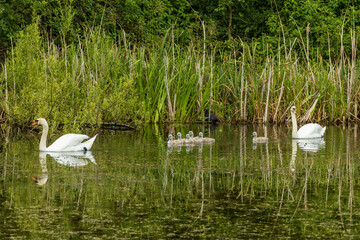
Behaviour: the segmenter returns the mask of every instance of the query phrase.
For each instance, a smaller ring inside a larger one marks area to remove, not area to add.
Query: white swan
[[[292,131],[292,138],[300,139],[309,138],[322,138],[325,132],[326,128],[327,127],[322,127],[321,125],[313,123],[310,123],[303,126],[298,130],[297,129],[296,113],[296,109],[294,105],[291,109],[291,115],[293,128]]]
[[[185,143],[185,139],[182,139],[182,135],[181,132],[178,132],[177,135],[177,139],[175,140],[173,140],[173,144],[181,144]]]
[[[168,137],[167,145],[170,146],[176,145],[180,145],[186,140],[182,139],[181,138],[181,134],[179,131],[177,134],[178,139],[174,140],[176,139],[174,139],[172,134],[169,134]]]
[[[198,142],[203,143],[211,143],[215,142],[215,139],[211,138],[207,138],[205,137],[204,139],[203,134],[202,132],[199,132],[199,137]]]
[[[257,133],[255,132],[253,132],[251,136],[253,137],[253,143],[266,143],[268,142],[268,138],[266,137],[257,137]]]
[[[167,140],[167,145],[170,146],[173,144],[173,139],[174,141],[173,136],[172,134],[168,134],[168,139],[167,137],[168,142]]]
[[[39,150],[42,151],[56,152],[73,151],[85,151],[90,150],[95,140],[97,135],[96,135],[90,139],[89,138],[89,136],[80,134],[67,134],[62,136],[56,140],[53,144],[46,148],[46,144],[48,132],[48,125],[47,121],[43,118],[39,118],[32,124],[35,125],[39,125],[43,126],[43,131],[40,142],[39,146]],[[86,139],[89,139],[88,141],[84,142],[81,142]]]
[[[186,136],[185,143],[188,144],[193,144],[198,142],[192,137],[191,136],[190,132],[189,134],[186,134]]]

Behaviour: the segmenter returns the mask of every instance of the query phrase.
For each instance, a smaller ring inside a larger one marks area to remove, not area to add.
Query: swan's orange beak
[[[38,120],[37,120],[31,125],[38,125]]]
[[[38,182],[37,178],[33,177],[31,178],[36,182],[34,183],[38,183]]]
[[[35,122],[31,125],[37,125],[39,123]]]
[[[296,114],[296,110],[294,109],[291,111],[295,114]]]

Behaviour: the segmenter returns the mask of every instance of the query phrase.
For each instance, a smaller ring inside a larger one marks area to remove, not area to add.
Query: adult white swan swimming
[[[312,123],[307,124],[303,126],[298,130],[297,129],[296,110],[295,106],[294,105],[291,109],[291,115],[293,128],[292,131],[292,138],[298,139],[315,138],[319,138],[323,137],[324,133],[325,133],[326,127],[323,127],[318,124]]]
[[[59,138],[52,144],[48,147],[46,147],[47,138],[48,132],[48,125],[47,121],[43,118],[39,118],[32,124],[34,125],[38,125],[43,126],[43,131],[40,142],[39,146],[39,150],[41,151],[58,152],[63,152],[68,151],[66,152],[77,151],[85,151],[90,150],[95,140],[97,135],[96,135],[90,139],[89,136],[80,134],[68,134],[64,135]],[[85,139],[89,139],[88,141],[84,142],[81,141],[87,140]]]

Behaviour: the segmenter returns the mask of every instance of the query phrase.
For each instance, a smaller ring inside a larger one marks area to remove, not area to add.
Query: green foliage
[[[319,49],[322,56],[328,56],[328,40],[332,46],[332,53],[333,57],[339,54],[339,48],[340,34],[344,25],[344,35],[349,39],[350,29],[355,27],[357,31],[359,21],[360,5],[355,1],[342,0],[338,1],[323,1],[319,0],[302,2],[290,0],[272,1],[217,0],[213,1],[203,0],[178,0],[174,1],[146,0],[128,0],[124,1],[108,0],[62,0],[34,1],[22,0],[18,2],[0,3],[0,10],[2,16],[0,23],[0,48],[5,49],[11,48],[11,38],[15,38],[24,27],[32,23],[34,19],[39,18],[39,25],[43,35],[54,41],[56,45],[65,44],[69,45],[78,43],[78,38],[85,37],[99,27],[115,41],[125,30],[129,42],[150,46],[161,42],[168,29],[174,28],[175,40],[178,45],[186,46],[192,42],[200,43],[203,36],[201,21],[206,23],[208,40],[221,44],[226,40],[241,39],[247,42],[267,40],[272,50],[276,50],[279,37],[288,39],[299,38],[299,34],[306,39],[306,29],[309,25],[309,46],[315,50]],[[344,44],[348,51],[351,45],[349,41],[345,41]],[[315,52],[311,57],[317,57]]]

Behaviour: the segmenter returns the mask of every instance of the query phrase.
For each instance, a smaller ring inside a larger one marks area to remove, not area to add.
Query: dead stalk
[[[203,48],[202,67],[201,69],[200,65],[200,61],[199,64],[198,70],[199,77],[198,81],[199,87],[199,107],[201,107],[203,99],[202,92],[203,79],[205,70],[205,66],[206,50],[206,34],[204,21],[201,21],[203,30],[203,35],[204,39]],[[204,116],[204,112],[202,108],[201,112],[201,116]],[[205,120],[204,117],[203,119]]]
[[[355,39],[356,41],[355,32],[352,28],[350,32],[351,34],[351,39],[352,53],[351,64],[350,69],[351,67],[350,74],[350,78],[348,83],[347,94],[347,115],[348,119],[350,117],[350,113],[351,101],[352,95],[351,97],[353,83],[355,74],[355,70],[356,52],[356,44]],[[355,116],[357,116],[356,114]]]
[[[171,102],[169,87],[168,74],[169,60],[167,55],[166,54],[164,58],[165,66],[165,74],[164,78],[165,86],[167,94],[167,100],[169,112],[169,120],[172,122],[174,119],[174,114]]]
[[[275,112],[274,117],[274,121],[278,121],[276,120],[278,111],[282,97],[284,89],[284,83],[286,75],[286,71],[285,70],[283,77],[282,84],[278,100],[278,102]]]
[[[213,53],[214,55],[213,49],[211,53],[210,66],[210,89],[209,110],[209,120],[210,118],[211,110],[211,106],[213,94],[212,90],[213,88]]]
[[[9,113],[8,96],[8,86],[7,75],[7,71],[6,58],[5,60],[4,66],[4,70],[5,86],[5,107],[6,113]]]
[[[270,91],[271,83],[273,68],[273,60],[272,58],[272,63],[270,65],[268,81],[267,92],[266,100],[266,104],[264,116],[263,120],[265,124],[266,123],[268,122],[268,115],[269,101]]]
[[[243,51],[242,60],[241,79],[241,83],[240,100],[240,106],[241,120],[244,121],[245,119],[245,113],[244,108],[245,110],[245,105],[243,100],[244,88],[244,74],[245,56],[245,47],[242,41]]]

